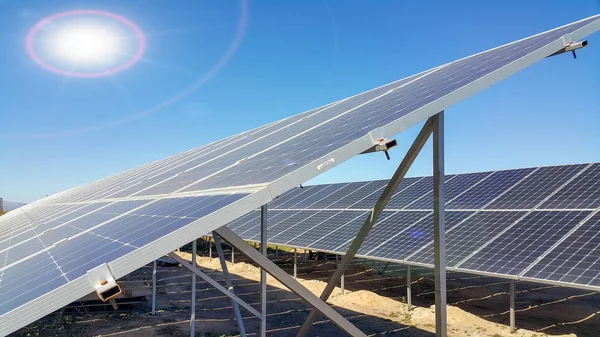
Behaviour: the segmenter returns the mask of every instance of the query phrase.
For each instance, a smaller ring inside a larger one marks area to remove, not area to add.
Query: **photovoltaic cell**
[[[489,205],[485,208],[492,209],[528,209],[534,207],[577,173],[581,171],[586,165],[580,165],[555,166],[547,167],[542,167],[533,173],[523,181]]]
[[[365,211],[359,212],[355,211],[353,212],[338,212],[332,217],[327,219],[320,224],[305,232],[286,242],[287,245],[310,248],[318,250],[324,250],[335,251],[337,247],[343,244],[349,239],[356,235],[360,227],[364,222],[368,213]]]
[[[539,257],[587,216],[591,212],[583,211],[537,211],[530,214],[513,226],[510,230],[499,236],[493,241],[485,246],[470,258],[458,266],[460,268],[516,276],[522,272]]]
[[[583,208],[594,209],[600,207],[600,163],[594,163],[593,165],[564,187],[541,206],[541,208],[550,209],[579,209]]]
[[[446,176],[446,181],[444,186],[445,190],[445,197],[446,201],[451,200],[491,174],[491,172],[484,172],[482,173],[478,173],[462,174],[454,176]],[[409,209],[432,209],[433,205],[433,189],[426,193],[420,198],[409,204],[406,208]]]
[[[409,230],[412,225],[431,214],[431,212],[425,211],[396,211],[386,218],[380,218],[365,240],[358,253],[362,255],[368,254],[372,251],[377,249],[382,243],[401,232]],[[340,249],[347,249],[348,245]]]
[[[433,240],[433,215],[431,215],[413,225],[404,231],[400,231],[399,234],[390,238],[379,247],[369,253],[369,255],[377,256],[382,258],[398,260],[404,260],[421,248]],[[462,211],[447,211],[445,214],[445,228],[448,230],[474,212]]]
[[[464,193],[446,204],[446,209],[477,209],[481,208],[499,196],[529,174],[535,169],[531,168],[522,169],[505,171],[497,171],[490,176],[484,181],[477,185],[477,187]]]
[[[523,276],[532,278],[578,284],[596,286],[600,286],[600,213],[597,213],[585,222],[554,249],[543,258],[533,265]]]
[[[497,212],[478,212],[467,218],[451,230],[446,232],[446,263],[448,267],[453,267],[483,245],[489,240],[499,233],[507,228],[526,213],[525,211],[517,212],[510,211],[502,212]],[[431,242],[427,247],[410,258],[410,261],[433,265],[434,261],[434,248]]]

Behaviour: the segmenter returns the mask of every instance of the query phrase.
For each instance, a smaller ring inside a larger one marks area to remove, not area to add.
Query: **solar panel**
[[[468,57],[343,100],[177,155],[144,166],[103,180],[76,188],[25,206],[15,215],[6,215],[0,218],[0,228],[9,229],[8,248],[1,252],[10,258],[12,248],[25,233],[16,225],[25,223],[25,231],[30,231],[42,223],[36,218],[37,207],[88,202],[122,202],[126,199],[146,200],[145,206],[129,205],[119,210],[120,214],[108,219],[95,212],[98,219],[74,227],[72,220],[57,225],[64,233],[48,240],[63,238],[52,246],[42,249],[33,243],[29,255],[10,265],[4,264],[0,271],[3,275],[0,288],[4,296],[0,313],[0,334],[9,332],[93,291],[93,287],[86,276],[76,277],[84,271],[74,266],[64,273],[52,253],[78,257],[89,250],[85,240],[95,240],[99,251],[106,253],[91,260],[97,265],[106,262],[115,278],[121,277],[188,242],[192,237],[198,237],[226,224],[268,202],[277,196],[373,146],[373,139],[390,138],[467,97],[564,48],[566,42],[582,38],[600,29],[600,17],[596,16]],[[48,276],[20,296],[15,290],[22,285],[14,277],[30,270],[34,257],[42,262]],[[320,211],[307,222],[288,228],[272,238],[288,241],[323,222],[332,211]],[[162,199],[169,197],[200,197],[210,197],[199,203],[182,199],[180,207]],[[376,189],[352,205],[370,208],[378,193]],[[456,200],[458,206],[479,207],[485,197],[480,196],[468,202]],[[65,211],[55,209],[42,214],[50,219]],[[172,213],[160,217],[149,213],[154,212]],[[237,196],[228,198],[221,196],[232,192]],[[118,232],[124,225],[129,229],[126,233]],[[72,229],[82,231],[73,235]]]
[[[559,191],[541,206],[543,208],[577,209],[586,208],[592,208],[594,209],[600,207],[600,163],[594,163],[592,165]]]
[[[464,174],[448,177],[445,183],[445,199],[449,201],[461,194],[465,192],[470,188],[492,174],[494,172],[484,172],[482,173]],[[433,191],[431,188],[430,191],[425,194],[420,198],[410,203],[405,207],[408,209],[431,209],[433,202]]]
[[[570,235],[541,259],[535,262],[522,276],[534,279],[541,279],[594,286],[600,286],[600,213],[596,212],[591,218],[586,221]]]
[[[341,212],[336,214],[333,218],[329,219],[307,231],[284,243],[288,245],[311,248],[318,250],[327,250],[336,251],[337,247],[342,245],[347,240],[358,232],[359,228],[363,225],[368,213],[363,211],[361,212]],[[389,214],[382,214],[384,219]]]
[[[580,165],[557,166],[547,167],[542,167],[535,171],[522,182],[505,194],[486,207],[490,209],[528,209],[533,207],[543,200],[559,187],[588,165],[582,164]]]
[[[378,221],[365,240],[359,251],[359,254],[366,255],[381,245],[382,243],[404,231],[408,230],[415,224],[426,217],[431,215],[431,212],[427,211],[399,211],[394,213],[389,217]],[[339,248],[342,249],[347,248],[346,246]]]
[[[499,236],[483,247],[469,259],[461,263],[456,267],[467,269],[501,274],[518,276],[527,267],[532,263],[587,216],[591,212],[583,211],[536,211],[528,215],[516,224],[508,231]]]
[[[427,245],[433,241],[433,215],[429,215],[406,230],[400,232],[396,235],[391,237],[374,250],[370,251],[369,254],[375,254],[381,258],[404,261],[416,251]],[[468,216],[474,212],[466,211],[447,211],[445,214],[445,225],[446,231],[450,229]]]
[[[478,209],[493,201],[504,193],[510,188],[512,188],[529,174],[536,169],[529,168],[525,169],[502,171],[495,172],[484,181],[483,181],[474,189],[468,191],[454,199],[449,201],[446,205],[447,209]]]
[[[446,232],[446,262],[448,267],[453,267],[485,244],[489,240],[527,213],[525,211],[517,212],[510,211],[504,212],[493,212],[478,212],[467,218],[454,228]],[[433,265],[434,259],[434,251],[433,244],[430,244],[408,259],[412,261],[424,264]]]

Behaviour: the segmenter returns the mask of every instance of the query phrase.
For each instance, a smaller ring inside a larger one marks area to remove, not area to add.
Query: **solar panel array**
[[[593,163],[452,175],[446,177],[446,260],[449,269],[560,284],[569,286],[600,289],[600,167],[600,163]],[[363,223],[388,181],[376,181],[308,186],[290,191],[270,204],[268,239],[270,243],[344,254]],[[382,215],[358,252],[361,257],[433,267],[433,242],[432,177],[404,178]],[[258,211],[230,223],[230,228],[246,240],[258,241],[259,225]]]
[[[34,202],[0,218],[0,335],[10,332],[96,290],[84,272],[106,262],[114,279],[122,277],[196,237],[220,227],[269,202],[275,197],[372,147],[373,139],[390,138],[433,115],[564,48],[566,43],[579,40],[600,29],[600,15],[592,17],[449,63],[377,88],[168,158]],[[373,189],[381,188],[375,183],[361,187],[366,198],[352,201],[353,207],[370,207]],[[280,238],[290,240],[308,234],[290,229],[281,233]],[[468,202],[469,198],[485,203],[485,195],[465,195],[457,197],[456,203]],[[574,190],[548,202],[561,204],[578,190]],[[428,192],[424,181],[414,191]],[[308,223],[329,214],[317,212]],[[397,199],[399,208],[413,201]],[[295,207],[304,207],[303,199],[299,199]],[[321,193],[325,205],[328,190]],[[508,184],[519,177],[506,177]]]

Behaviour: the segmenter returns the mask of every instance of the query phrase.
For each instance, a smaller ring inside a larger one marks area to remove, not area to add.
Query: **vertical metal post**
[[[235,249],[232,245],[231,250],[232,248],[231,253],[232,251],[231,259],[231,263],[234,264],[235,262]]]
[[[215,241],[217,251],[220,262],[224,276],[227,288],[230,292],[235,293],[233,289],[233,285],[226,263],[223,251],[222,249],[221,240],[217,233],[213,231],[213,237]],[[239,307],[238,303],[232,298],[231,301],[241,337],[247,337],[246,333],[245,328]]]
[[[278,257],[279,257],[279,250],[278,245],[276,245],[275,250],[275,256]]]
[[[515,307],[515,301],[516,285],[516,281],[514,280],[510,280],[510,331],[512,332],[516,330],[516,326]]]
[[[433,182],[434,202],[433,206],[434,218],[434,259],[435,293],[436,337],[447,337],[446,297],[446,279],[445,238],[444,210],[445,206],[444,179],[444,112],[442,111],[433,117]]]
[[[266,337],[266,330],[267,308],[266,309],[267,301],[267,277],[266,270],[261,267],[261,287],[260,300],[262,317],[261,321],[260,330],[260,337]],[[261,223],[260,246],[260,251],[266,258],[267,254],[267,205],[263,205],[261,208]]]
[[[307,261],[308,254],[306,249],[305,251],[304,249],[304,263],[308,262]]]
[[[191,308],[190,331],[191,329],[190,336],[195,337],[195,324],[196,302],[196,274],[192,272],[192,282],[191,297],[192,295],[191,302]],[[196,258],[197,254],[197,240],[192,241],[192,264],[194,268],[197,268]]]
[[[407,265],[406,283],[407,291],[407,308],[410,312],[412,309],[412,302],[411,283],[411,274],[410,265]]]
[[[155,259],[153,262],[152,285],[152,310],[151,314],[154,315],[156,314],[156,295],[157,287],[156,282],[157,266],[157,262]]]
[[[345,294],[344,281],[344,274],[342,274],[340,278],[340,284],[341,294],[343,295]],[[339,266],[339,257],[336,253],[336,266]]]
[[[209,259],[212,260],[212,241],[209,241]]]
[[[294,248],[294,264],[293,269],[294,275],[294,279],[297,279],[297,250],[298,249]]]

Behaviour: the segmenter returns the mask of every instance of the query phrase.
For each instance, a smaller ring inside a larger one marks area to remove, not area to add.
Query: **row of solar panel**
[[[600,213],[588,211],[487,211],[447,211],[445,220],[446,232],[446,258],[448,267],[466,271],[492,273],[500,275],[526,277],[543,281],[553,281],[568,284],[600,287]],[[270,210],[268,220],[268,243],[344,254],[370,212],[353,210]],[[359,250],[358,255],[362,257],[433,266],[433,213],[428,211],[385,211]],[[259,241],[259,212],[255,211],[227,225],[235,232],[247,241]]]
[[[517,169],[513,170],[451,175],[446,177],[445,189],[446,208],[455,210],[464,209],[530,209],[534,207],[542,209],[595,209],[600,207],[600,163]],[[357,182],[310,186],[290,191],[270,204],[271,209],[371,209],[388,182],[385,180]],[[431,209],[433,204],[432,177],[404,178],[388,204],[386,209]]]
[[[176,191],[185,192],[271,182],[301,167],[366,134],[457,90],[490,73],[598,19],[591,18],[460,60],[317,109],[312,110],[266,126],[154,163],[135,171],[131,171],[61,196],[60,201],[76,201],[172,193]]]

